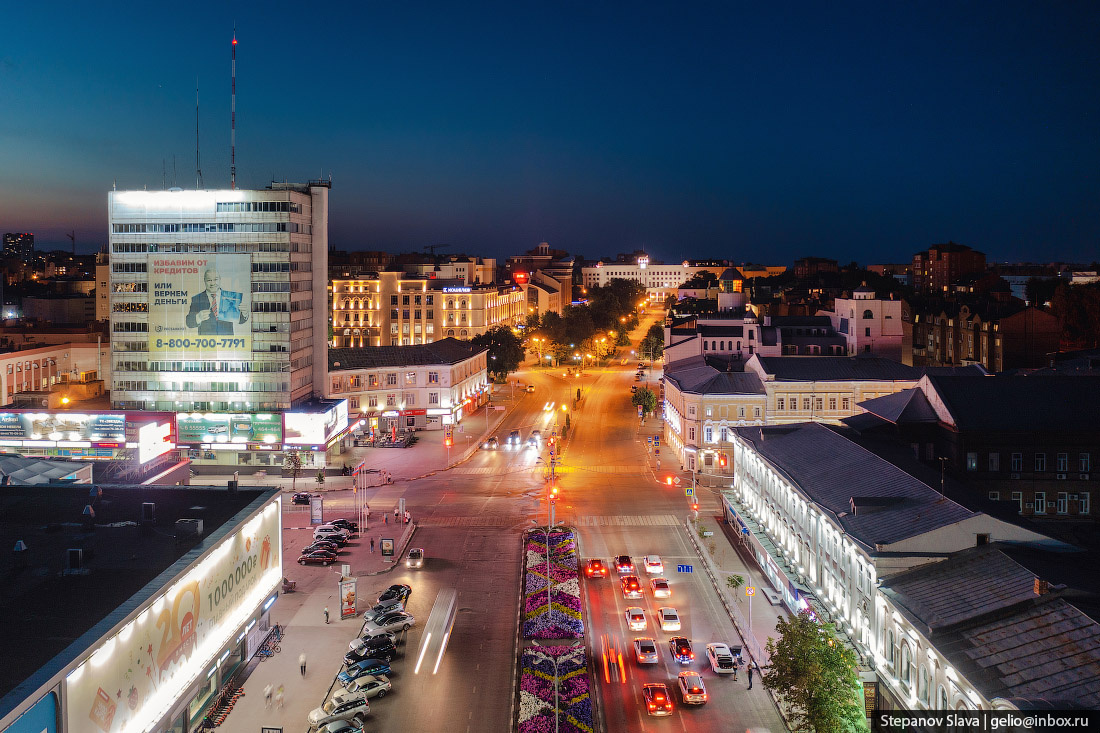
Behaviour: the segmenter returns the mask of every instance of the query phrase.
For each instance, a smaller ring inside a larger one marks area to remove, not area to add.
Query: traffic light
[[[449,436],[446,436],[444,442],[445,447],[449,447],[453,446],[453,438]]]
[[[550,492],[552,497],[556,497],[559,492],[559,488],[557,484],[553,484],[551,487]]]
[[[699,504],[697,502],[693,502],[692,505],[692,510],[697,512],[699,508]]]
[[[670,486],[673,485],[673,477],[669,476],[667,477],[666,478],[666,484]]]
[[[719,462],[721,467],[726,467],[727,465],[727,458],[724,454],[719,457]]]

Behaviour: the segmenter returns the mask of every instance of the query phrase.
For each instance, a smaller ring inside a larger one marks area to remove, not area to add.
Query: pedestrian
[[[399,508],[395,506],[393,514],[395,518],[395,522],[398,519],[399,515]]]
[[[284,696],[284,687],[281,683],[277,689],[275,695],[275,699],[276,705],[279,710],[283,710]]]
[[[405,523],[409,523],[410,519],[410,513],[406,510],[404,514],[404,521]]]
[[[384,517],[384,524],[388,525],[388,514],[385,514]]]
[[[753,674],[754,670],[756,666],[754,662],[750,662],[747,668],[748,682],[748,689],[752,690]]]
[[[265,708],[270,708],[272,702],[273,686],[269,683],[264,689]]]
[[[323,611],[326,625],[327,624],[329,624],[329,610],[326,605]]]
[[[371,553],[375,553],[375,539],[372,537],[370,540],[370,549]]]
[[[303,677],[306,673],[306,667],[307,665],[305,652],[303,651],[299,657],[299,661],[301,674]]]

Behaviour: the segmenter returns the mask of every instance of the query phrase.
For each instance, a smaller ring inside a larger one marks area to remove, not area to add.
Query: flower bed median
[[[548,547],[546,535],[536,531],[529,534],[525,544],[526,560],[522,635],[524,639],[583,639],[583,625],[581,614],[579,579],[574,534],[570,531],[550,532]]]
[[[583,643],[569,646],[531,646],[523,651],[521,659],[520,699],[518,733],[546,733],[557,730],[561,733],[592,733],[594,724],[588,672]],[[558,684],[555,693],[555,675]]]

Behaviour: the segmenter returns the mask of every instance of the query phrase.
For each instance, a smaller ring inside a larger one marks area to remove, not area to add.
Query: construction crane
[[[429,252],[433,257],[435,254],[435,249],[442,249],[452,247],[448,244],[437,244],[435,245],[430,245],[423,247],[424,251]]]
[[[71,240],[72,244],[72,254],[75,255],[75,230],[65,234]]]

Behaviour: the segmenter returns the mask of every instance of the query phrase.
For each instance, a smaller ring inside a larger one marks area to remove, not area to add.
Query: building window
[[[871,330],[868,326],[865,329],[865,337],[870,339],[871,335]]]
[[[842,406],[842,410],[847,411],[850,409],[850,398],[844,397],[841,401]]]
[[[1079,469],[1081,473],[1088,473],[1090,470],[1090,453],[1079,453]]]
[[[396,398],[396,394],[390,393],[386,395],[386,404],[388,407],[392,407],[396,406],[397,402]]]
[[[947,693],[945,686],[941,685],[938,687],[937,704],[937,710],[947,710],[949,703]]]
[[[704,428],[704,442],[709,443],[713,442],[713,428],[708,426]]]
[[[712,416],[712,407],[710,406],[706,406],[705,409],[705,414],[708,418]]]
[[[1068,514],[1068,494],[1065,492],[1057,492],[1056,508],[1057,514]]]
[[[968,452],[966,459],[966,465],[967,471],[977,471],[978,457],[976,452]]]
[[[814,398],[814,410],[820,412],[823,408],[823,398]]]
[[[428,384],[439,384],[439,372],[428,372]]]
[[[744,418],[745,416],[745,408],[743,407],[739,407],[739,418]]]
[[[388,373],[386,376],[386,386],[396,386],[397,382],[397,373]]]
[[[803,411],[810,411],[811,407],[811,402],[810,398],[802,398],[802,407]]]
[[[428,405],[439,405],[439,396],[437,392],[430,392],[428,396]]]
[[[1046,505],[1045,492],[1035,492],[1034,503],[1034,510],[1036,514],[1046,514]]]
[[[1034,459],[1034,466],[1036,472],[1044,472],[1046,469],[1046,457],[1045,453],[1036,453]]]
[[[901,647],[901,663],[897,676],[899,681],[903,684],[907,686],[911,684],[911,654],[908,643],[903,641]]]
[[[694,427],[690,427],[688,428],[689,440],[694,441],[695,439],[695,434],[696,432]]]
[[[694,417],[696,413],[696,409],[694,405],[692,405],[688,407],[688,415]]]
[[[1011,453],[1011,472],[1018,473],[1022,471],[1022,453]]]
[[[1016,502],[1018,508],[1018,512],[1022,513],[1023,509],[1023,496],[1022,492],[1012,492],[1011,497],[1012,501]]]
[[[368,407],[373,409],[378,407],[378,396],[368,396]]]
[[[349,408],[354,409],[359,409],[359,398],[354,396],[349,398]]]
[[[895,662],[895,638],[894,631],[891,629],[887,631],[885,655],[886,655],[887,663],[891,666],[893,666]]]
[[[777,398],[776,404],[776,408],[779,412],[785,410],[785,398]]]
[[[930,702],[930,692],[931,680],[929,672],[925,664],[921,664],[920,669],[918,685],[918,698],[926,707]]]
[[[405,385],[416,385],[416,372],[407,372],[405,376]]]
[[[1064,473],[1068,471],[1068,453],[1058,453],[1056,458],[1057,466],[1057,472]]]
[[[1091,507],[1090,506],[1090,492],[1083,492],[1080,494],[1078,514],[1085,515],[1090,514]]]
[[[999,491],[990,491],[988,494],[990,501],[999,501]]]
[[[829,410],[834,412],[837,408],[837,399],[834,397],[829,397]]]
[[[990,453],[988,456],[988,470],[991,472],[999,472],[999,453]]]
[[[873,319],[874,317],[872,310],[868,310],[863,311],[863,316],[861,317],[865,320]]]
[[[759,419],[761,416],[761,408],[759,407],[754,407],[753,410],[755,419]]]

